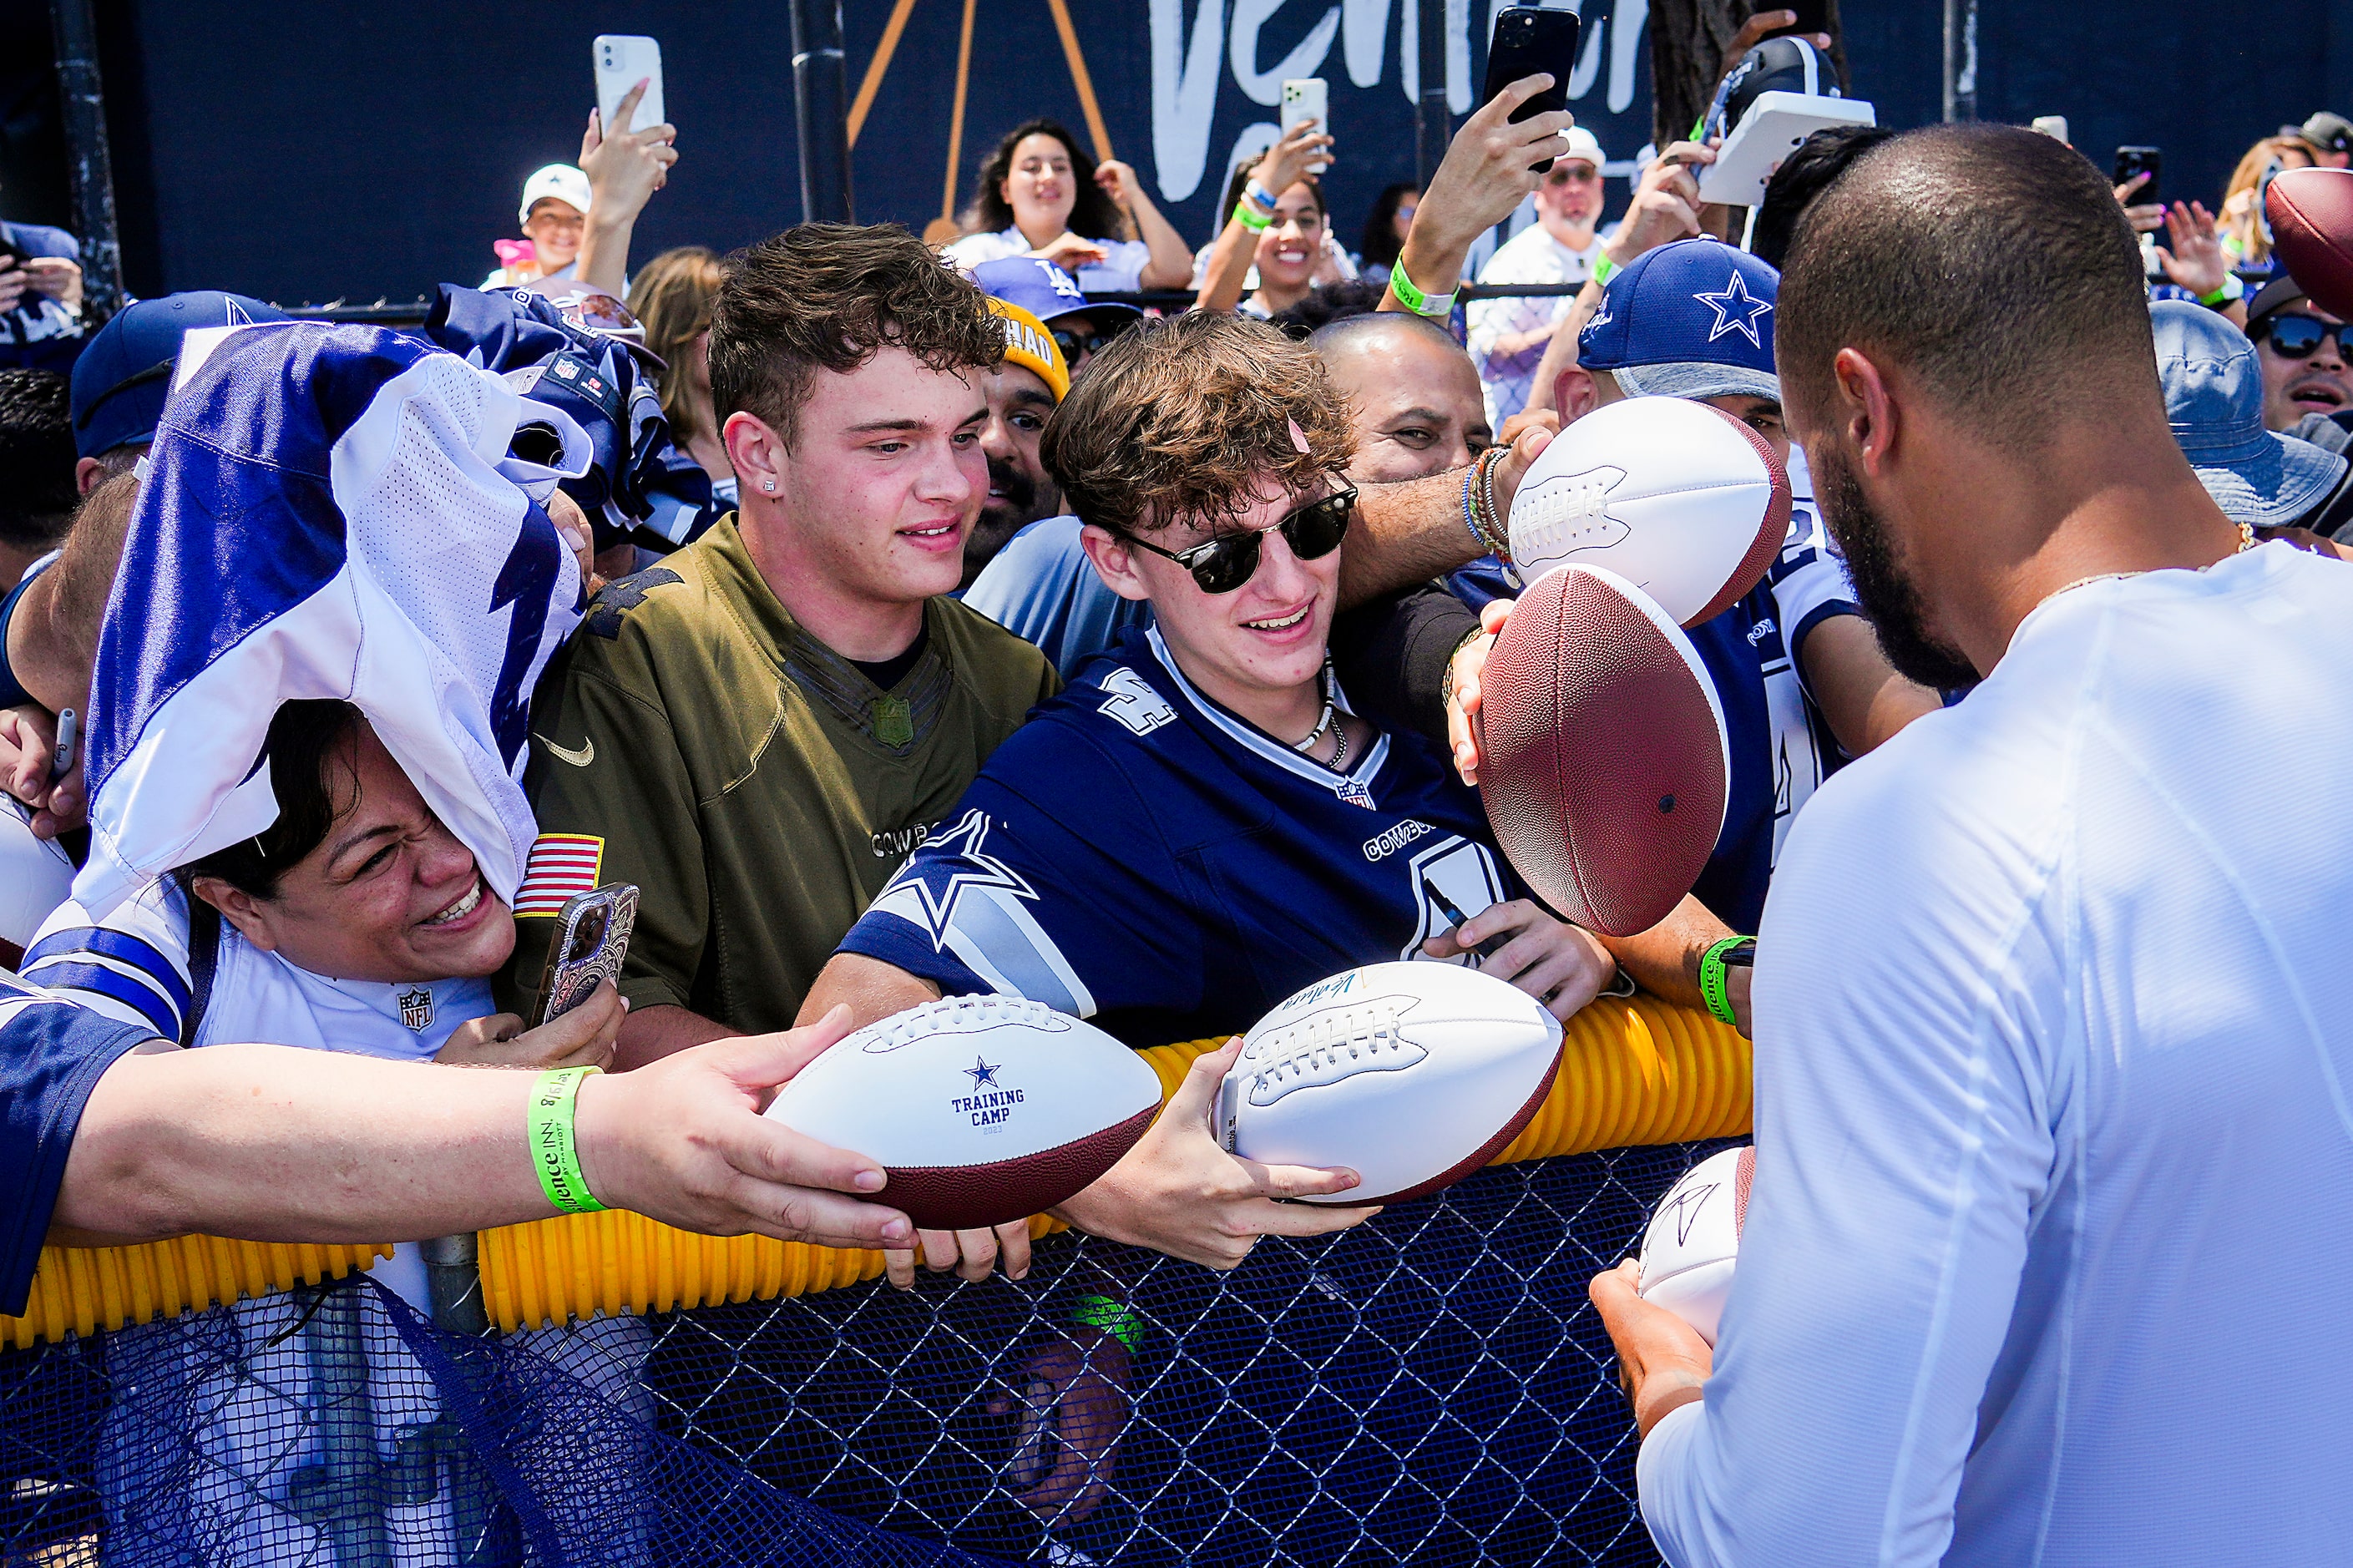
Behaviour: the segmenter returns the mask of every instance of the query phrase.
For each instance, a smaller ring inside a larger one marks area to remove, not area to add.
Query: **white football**
[[[1753,1178],[1754,1149],[1752,1145],[1719,1152],[1689,1170],[1666,1194],[1647,1229],[1640,1254],[1641,1296],[1676,1313],[1714,1346],[1723,1309],[1732,1281]]]
[[[1516,489],[1507,531],[1516,570],[1528,584],[1554,567],[1572,563],[1607,570],[1641,588],[1683,627],[1694,626],[1723,611],[1760,581],[1786,537],[1792,500],[1788,475],[1761,435],[1717,407],[1681,398],[1645,395],[1606,405],[1574,421],[1546,446]]]
[[[1347,1205],[1396,1203],[1436,1191],[1482,1168],[1514,1137],[1542,1104],[1556,1072],[1563,1036],[1560,1024],[1532,996],[1498,979],[1464,967],[1428,962],[1389,962],[1350,970],[1300,991],[1254,1025],[1221,1085],[1216,1124],[1225,1149],[1258,1163],[1349,1167],[1362,1178],[1357,1188],[1314,1202]]]
[[[901,1209],[922,1229],[978,1229],[1036,1215],[1082,1191],[1116,1163],[1149,1127],[1162,1102],[1159,1079],[1135,1052],[1103,1030],[1037,1002],[993,995],[948,997],[919,1005],[852,1033],[818,1056],[779,1090],[765,1113],[827,1144],[865,1154],[883,1166],[888,1179],[877,1200]]]

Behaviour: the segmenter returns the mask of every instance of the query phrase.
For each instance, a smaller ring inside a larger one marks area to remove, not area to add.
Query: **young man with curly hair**
[[[515,908],[521,926],[508,994],[520,1005],[539,983],[548,929],[565,895],[605,881],[635,882],[642,895],[619,990],[631,1005],[617,1061],[629,1067],[705,1039],[788,1026],[832,949],[907,856],[965,793],[983,762],[1060,682],[1039,652],[955,601],[965,542],[988,489],[984,380],[1003,360],[1005,338],[983,295],[903,229],[806,224],[735,256],[713,304],[708,355],[714,408],[741,490],[741,510],[692,545],[605,588],[535,699],[531,786],[542,835]]]
[[[1199,311],[1112,344],[1049,421],[1041,455],[1081,519],[1092,565],[1123,598],[1151,601],[1155,625],[1128,636],[993,756],[953,815],[853,926],[803,1011],[847,1002],[861,1023],[944,994],[1017,994],[1097,1021],[1139,1045],[1238,1032],[1298,988],[1361,963],[1416,957],[1479,964],[1568,1016],[1596,995],[1615,967],[1596,941],[1526,900],[1494,844],[1476,793],[1455,779],[1442,747],[1410,731],[1386,732],[1351,711],[1324,652],[1355,492],[1344,477],[1353,446],[1345,410],[1314,352],[1261,322]],[[1236,1050],[1206,1055],[1169,1110],[1120,1165],[1060,1211],[1080,1228],[1219,1268],[1236,1265],[1261,1234],[1312,1234],[1352,1224],[1370,1211],[1282,1205],[1277,1198],[1345,1191],[1351,1173],[1249,1166],[1218,1148],[1205,1121],[1210,1093]],[[956,1237],[964,1258],[1001,1246],[1017,1261],[1025,1229]],[[1504,945],[1482,961],[1472,951],[1499,937]],[[935,1263],[945,1237],[924,1237]]]

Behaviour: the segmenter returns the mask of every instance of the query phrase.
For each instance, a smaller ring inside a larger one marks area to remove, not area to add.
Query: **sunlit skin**
[[[586,217],[578,209],[559,198],[545,197],[533,204],[529,218],[523,226],[523,234],[533,241],[538,268],[543,277],[570,265],[575,260],[585,236]]]
[[[313,973],[351,980],[395,982],[489,975],[507,963],[516,941],[512,913],[480,877],[474,857],[436,816],[409,777],[364,722],[328,763],[329,791],[337,816],[322,843],[285,872],[274,899],[257,899],[216,878],[197,878],[195,887],[250,943]]]
[[[2353,407],[2353,367],[2334,334],[2325,337],[2312,353],[2300,360],[2280,353],[2266,334],[2258,341],[2258,357],[2265,389],[2265,425],[2274,431],[2285,431],[2309,414],[2332,415]],[[2306,316],[2332,327],[2339,324],[2338,319],[2304,302],[2277,310],[2265,319],[2267,324],[2287,316]]]
[[[1068,150],[1057,137],[1035,132],[1016,143],[1008,174],[1000,181],[999,194],[1014,215],[1015,226],[1033,248],[1043,248],[1068,231],[1070,216],[1077,200],[1076,176]]]
[[[849,374],[817,370],[791,445],[755,415],[738,410],[724,427],[728,452],[741,483],[743,534],[765,583],[807,630],[845,658],[881,662],[902,653],[921,629],[923,601],[955,591],[961,579],[965,542],[988,490],[987,461],[980,441],[989,413],[978,374],[929,370],[902,348],[885,347]]]
[[[1538,220],[1556,240],[1577,250],[1591,244],[1595,227],[1602,213],[1604,195],[1602,176],[1597,165],[1584,158],[1558,159],[1534,193],[1533,199]]]
[[[1338,592],[1339,550],[1312,561],[1300,561],[1279,531],[1263,532],[1260,569],[1243,587],[1222,595],[1204,593],[1185,568],[1091,525],[1082,531],[1083,545],[1106,583],[1125,599],[1152,601],[1156,623],[1181,670],[1202,692],[1287,742],[1304,738],[1321,716],[1320,671]],[[1291,510],[1337,486],[1329,480],[1318,489],[1293,494],[1268,485],[1247,511],[1208,526],[1190,518],[1150,533],[1150,542],[1176,552],[1223,533],[1274,530]],[[1371,732],[1360,721],[1345,719],[1359,755]]]
[[[1261,283],[1252,300],[1270,314],[1286,308],[1306,296],[1323,255],[1325,219],[1314,189],[1302,181],[1279,195],[1271,224],[1257,241],[1254,261]]]
[[[1467,354],[1432,332],[1401,318],[1395,326],[1377,334],[1351,335],[1322,353],[1334,388],[1348,402],[1356,447],[1347,474],[1355,480],[1391,484],[1463,467],[1493,442],[1476,371]]]

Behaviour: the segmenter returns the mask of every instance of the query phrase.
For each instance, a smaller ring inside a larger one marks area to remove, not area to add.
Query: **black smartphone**
[[[2140,189],[2126,197],[2128,204],[2134,205],[2154,205],[2163,202],[2159,190],[2161,148],[2147,145],[2124,145],[2118,147],[2115,155],[2113,184],[2121,186],[2137,175],[2145,174],[2149,177]]]
[[[551,938],[539,991],[526,1026],[533,1029],[584,1002],[607,979],[617,980],[633,929],[640,889],[634,884],[611,883],[569,898],[559,912]]]
[[[1763,0],[1753,8],[1757,11],[1769,9],[1792,11],[1796,16],[1795,22],[1765,36],[1770,37],[1795,35],[1809,36],[1831,33],[1828,0]]]
[[[1514,5],[1496,13],[1489,49],[1482,103],[1492,101],[1510,83],[1542,72],[1552,76],[1554,85],[1523,103],[1509,118],[1514,122],[1567,107],[1567,86],[1575,66],[1580,22],[1577,9]],[[1548,158],[1532,166],[1537,173],[1548,172],[1554,160]]]

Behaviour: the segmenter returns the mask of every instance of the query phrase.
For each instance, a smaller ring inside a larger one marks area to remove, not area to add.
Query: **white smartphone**
[[[1321,132],[1330,135],[1332,129],[1328,120],[1327,84],[1324,79],[1284,79],[1281,84],[1281,128],[1286,137],[1300,121],[1313,119]]]
[[[598,35],[593,41],[594,71],[600,120],[605,134],[619,134],[634,129],[660,124],[666,121],[660,55],[658,42],[651,37],[626,35]],[[649,81],[644,97],[637,104],[629,125],[617,122],[621,101],[640,79]]]

